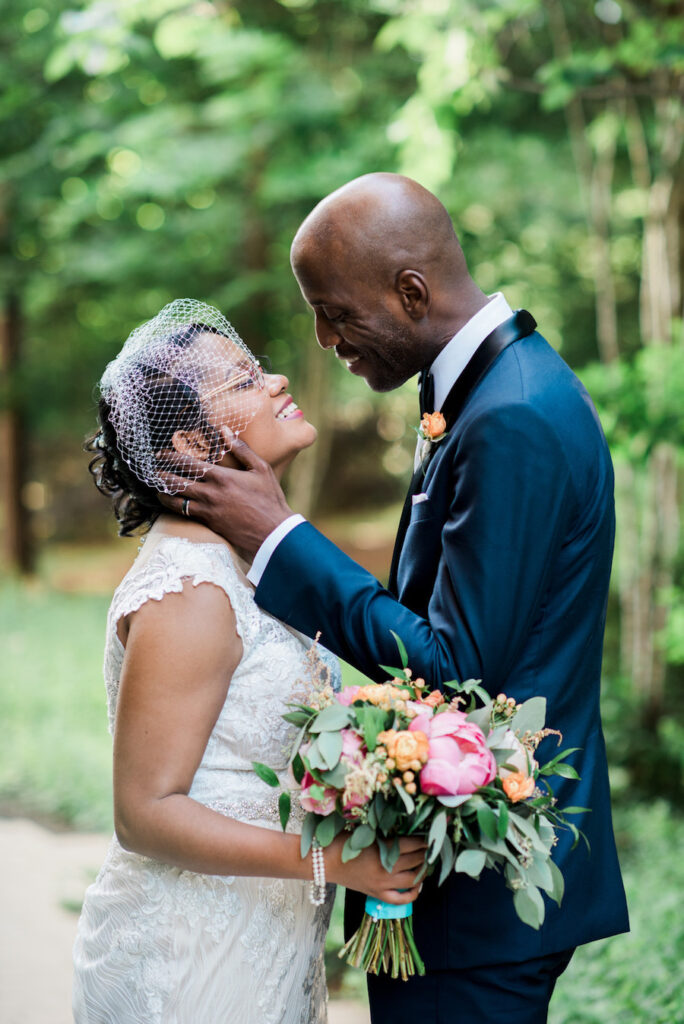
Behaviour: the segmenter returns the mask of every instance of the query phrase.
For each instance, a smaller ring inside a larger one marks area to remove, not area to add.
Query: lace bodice
[[[110,731],[113,731],[124,650],[116,631],[119,620],[142,606],[147,600],[161,600],[165,594],[181,591],[185,582],[214,584],[222,589],[231,603],[244,652],[231,680],[226,700],[213,729],[190,791],[191,797],[239,817],[254,819],[261,800],[269,805],[269,818],[276,819],[277,794],[254,774],[252,761],[264,762],[284,778],[290,746],[296,731],[281,719],[286,703],[302,693],[309,673],[305,656],[312,642],[261,609],[255,602],[253,588],[245,576],[244,567],[223,543],[201,543],[164,535],[151,538],[152,551],[143,546],[140,556],[113,595],[107,622],[104,671]],[[340,688],[339,663],[322,648],[319,652],[329,666],[334,688]],[[240,814],[234,804],[250,800],[253,814],[245,803]]]

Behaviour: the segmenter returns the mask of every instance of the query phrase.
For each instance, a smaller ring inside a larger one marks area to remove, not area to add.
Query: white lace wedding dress
[[[324,907],[314,907],[309,901],[307,883],[293,880],[205,875],[179,869],[123,849],[114,836],[96,882],[87,890],[74,949],[74,1016],[77,1024],[319,1024],[328,1018],[323,950],[334,894],[332,885]],[[232,604],[244,650],[190,790],[190,797],[226,815],[269,829],[280,829],[277,807],[278,791],[270,788],[252,771],[252,760],[270,765],[285,779],[287,758],[285,750],[293,732],[281,718],[285,702],[294,698],[308,672],[304,658],[311,642],[258,608],[242,569],[226,546],[164,536],[152,538],[116,592],[109,611],[105,653],[105,671],[110,731],[114,723],[119,679],[124,653],[115,628],[119,619],[150,600],[160,600],[169,592],[179,592],[187,579],[196,585],[209,581],[223,590]],[[301,815],[288,828],[299,832]],[[331,658],[336,686],[340,670]]]

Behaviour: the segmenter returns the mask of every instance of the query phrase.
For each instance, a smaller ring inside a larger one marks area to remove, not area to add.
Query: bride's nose
[[[266,385],[270,395],[274,397],[287,390],[289,386],[289,380],[285,375],[279,374],[266,374]]]

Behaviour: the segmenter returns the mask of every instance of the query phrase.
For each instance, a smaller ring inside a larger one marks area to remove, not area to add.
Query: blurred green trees
[[[674,722],[684,657],[684,607],[680,528],[684,364],[682,360],[682,176],[684,35],[678,5],[670,0],[256,0],[127,0],[90,0],[69,8],[54,0],[6,0],[0,32],[4,53],[0,107],[0,274],[3,310],[0,410],[4,534],[14,562],[30,566],[29,510],[33,510],[33,537],[97,534],[102,516],[85,478],[79,442],[93,420],[92,386],[131,328],[176,296],[191,295],[220,305],[253,348],[295,379],[297,395],[321,430],[321,442],[297,465],[290,485],[293,504],[305,511],[399,499],[410,466],[415,395],[410,386],[391,396],[373,396],[315,348],[310,321],[289,268],[288,246],[300,221],[320,197],[355,175],[376,169],[403,170],[438,192],[452,214],[476,280],[487,292],[502,288],[513,305],[530,307],[545,334],[586,381],[599,406],[616,462],[619,527],[607,656],[617,759],[648,786],[676,791],[683,781],[684,737]]]

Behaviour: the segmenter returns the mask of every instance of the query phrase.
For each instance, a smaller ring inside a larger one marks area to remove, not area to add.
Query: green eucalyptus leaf
[[[346,863],[355,858],[361,853],[361,849],[356,849],[350,844],[353,837],[353,833],[346,841],[342,849],[341,858],[342,863]]]
[[[307,813],[303,821],[300,843],[301,858],[306,857],[310,849],[314,834],[320,817],[312,813]]]
[[[512,720],[512,729],[521,736],[526,732],[535,733],[544,728],[546,717],[546,709],[547,703],[545,697],[534,697],[529,699],[522,704]]]
[[[282,717],[285,721],[299,728],[308,723],[311,716],[303,711],[294,711],[283,714]]]
[[[502,801],[499,805],[498,811],[497,830],[498,836],[503,839],[507,834],[509,822],[509,815],[508,808],[505,802]]]
[[[560,906],[564,895],[564,879],[561,871],[554,861],[550,859],[548,864],[552,877],[553,883],[552,888],[549,894],[552,899]]]
[[[441,811],[435,816],[432,822],[428,835],[428,863],[434,863],[442,847],[447,831],[447,815],[445,811]]]
[[[536,930],[540,928],[544,918],[544,907],[543,900],[539,891],[535,886],[514,890],[513,901],[515,910],[521,921]]]
[[[372,845],[376,837],[375,830],[366,824],[362,824],[353,831],[350,838],[350,842],[352,849],[359,851]]]
[[[553,877],[549,865],[548,859],[538,854],[534,854],[532,863],[527,869],[527,876],[530,882],[539,888],[549,892],[553,891]]]
[[[326,762],[324,766],[327,770],[333,770],[338,764],[342,751],[343,740],[341,732],[322,732],[318,738],[318,746],[322,759]]]
[[[448,835],[445,834],[440,852],[441,862],[441,867],[438,885],[442,885],[449,873],[453,870],[456,856],[456,852],[452,843]]]
[[[342,789],[344,785],[349,768],[344,762],[340,761],[334,769],[320,772],[320,779],[328,786],[337,789]]]
[[[318,841],[322,847],[327,847],[344,826],[344,820],[338,813],[333,813],[323,818],[317,825],[315,834]]]
[[[344,705],[335,702],[322,710],[310,724],[309,729],[310,733],[318,733],[330,731],[336,731],[350,724],[352,712],[350,708]]]
[[[455,862],[454,870],[468,875],[473,878],[478,878],[485,866],[486,855],[484,851],[480,849],[465,849],[460,852]]]
[[[456,808],[467,802],[470,798],[470,794],[460,794],[462,795],[445,796],[441,795],[437,797],[438,802],[447,808]]]
[[[487,735],[490,725],[492,707],[491,702],[484,706],[476,708],[467,715],[467,719],[475,724]]]

